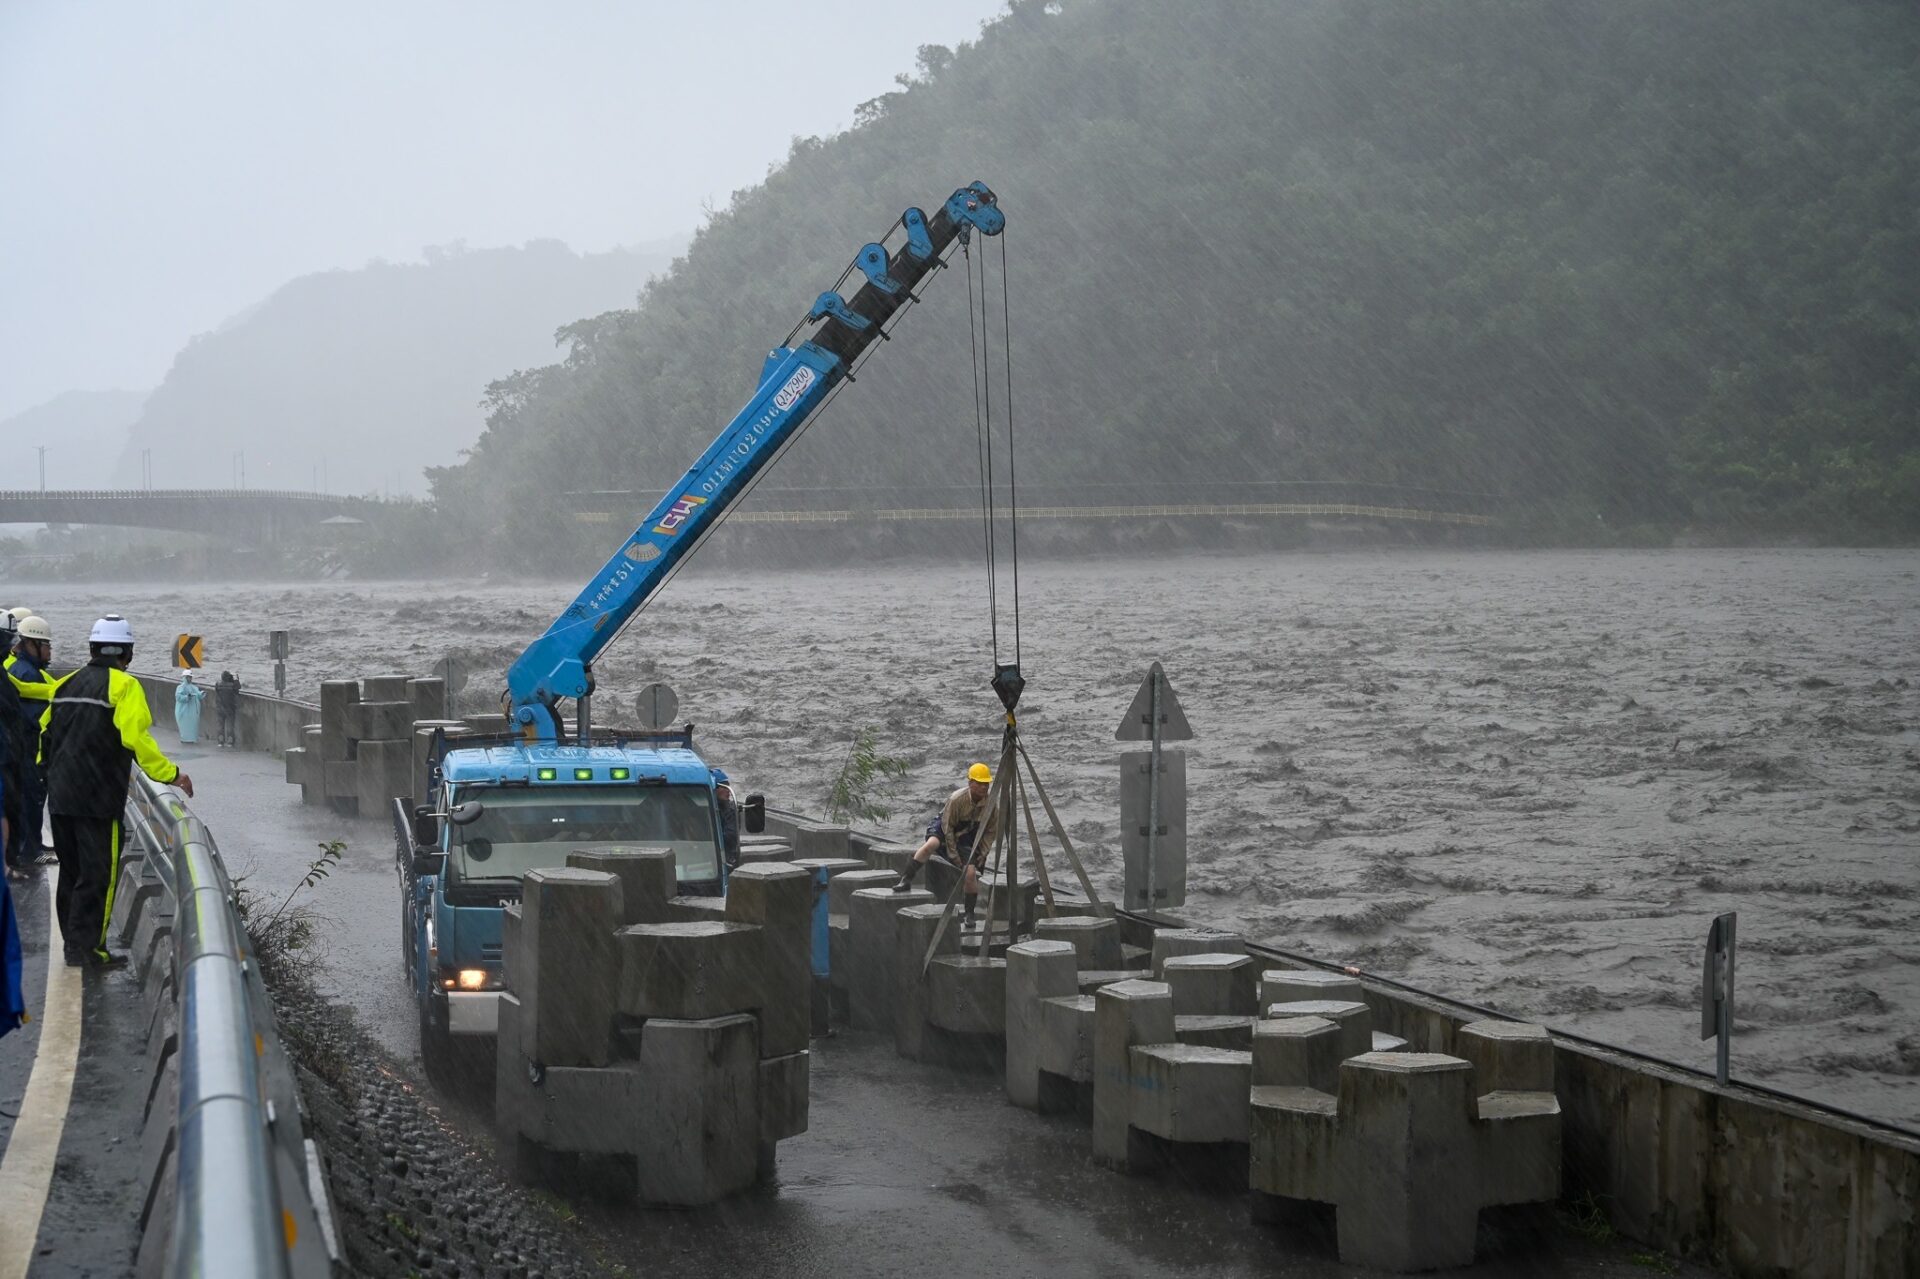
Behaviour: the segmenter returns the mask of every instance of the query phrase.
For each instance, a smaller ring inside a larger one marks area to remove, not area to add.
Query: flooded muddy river
[[[1698,1041],[1700,952],[1713,914],[1741,912],[1735,1073],[1920,1128],[1920,551],[1435,552],[1396,551],[1029,563],[1022,579],[1023,734],[1099,886],[1118,892],[1116,725],[1151,659],[1162,660],[1191,720],[1189,917],[1610,1041],[1709,1067],[1713,1045]],[[1000,730],[982,568],[960,563],[797,573],[688,571],[599,665],[598,722],[623,719],[634,692],[655,678],[671,682],[709,757],[780,805],[816,811],[861,728],[911,769],[880,796],[901,839],[920,829],[969,761],[994,755]],[[99,611],[125,611],[144,640],[141,668],[153,667],[176,631],[204,634],[211,666],[270,689],[266,631],[292,630],[291,692],[312,699],[319,678],[397,671],[424,673],[451,651],[476,671],[469,708],[489,700],[510,660],[573,595],[573,581],[456,587],[444,583],[33,588],[65,654]]]

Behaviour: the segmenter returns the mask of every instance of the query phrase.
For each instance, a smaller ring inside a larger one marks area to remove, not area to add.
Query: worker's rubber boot
[[[893,891],[897,893],[904,893],[910,891],[914,880],[921,867],[921,863],[916,860],[910,860],[907,869],[899,878],[893,886]]]

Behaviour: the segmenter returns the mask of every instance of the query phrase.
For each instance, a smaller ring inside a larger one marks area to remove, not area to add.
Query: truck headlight
[[[459,989],[467,991],[478,991],[483,989],[488,985],[489,975],[485,969],[460,969],[457,974],[457,982]]]

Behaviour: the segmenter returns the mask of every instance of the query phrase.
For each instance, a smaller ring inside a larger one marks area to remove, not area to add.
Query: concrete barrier
[[[238,748],[269,753],[277,757],[304,745],[303,728],[319,718],[319,705],[242,689],[236,735]],[[177,676],[131,672],[146,692],[156,727],[174,732],[174,695],[181,681]],[[196,680],[209,694],[202,708],[201,731],[203,739],[210,743],[216,739],[217,715],[212,696],[212,680]]]

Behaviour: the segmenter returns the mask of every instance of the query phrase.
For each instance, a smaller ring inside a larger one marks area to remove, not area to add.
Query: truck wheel
[[[419,1017],[419,1031],[421,1059],[429,1083],[443,1092],[451,1092],[458,1082],[457,1062],[454,1043],[446,1023],[445,1006],[429,998],[423,1001]]]

